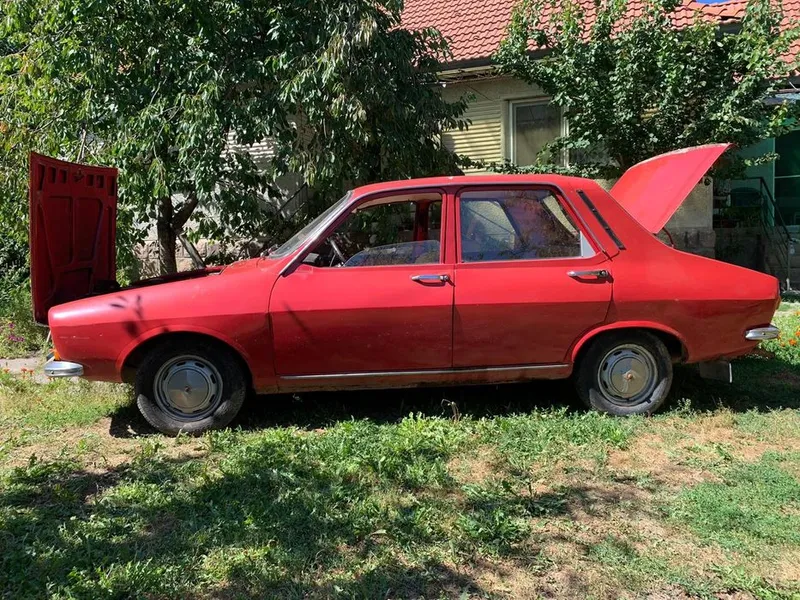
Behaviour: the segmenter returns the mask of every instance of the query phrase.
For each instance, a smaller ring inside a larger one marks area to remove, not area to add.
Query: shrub
[[[32,315],[27,254],[27,245],[10,236],[0,235],[0,358],[9,358],[28,355],[42,348],[46,334],[46,329],[38,326],[34,323]]]
[[[48,329],[39,326],[33,321],[30,291],[27,281],[15,288],[7,287],[5,279],[0,279],[0,296],[3,300],[0,304],[0,358],[11,358],[29,355],[43,349]]]
[[[794,365],[800,365],[800,310],[795,310],[789,313],[786,312],[778,313],[775,318],[775,322],[781,331],[779,339],[762,342],[761,346],[763,349],[773,353],[779,359]]]

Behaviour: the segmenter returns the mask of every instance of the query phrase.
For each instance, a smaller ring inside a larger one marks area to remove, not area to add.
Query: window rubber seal
[[[615,244],[619,250],[626,250],[625,246],[617,236],[605,219],[599,212],[594,204],[583,190],[575,190],[581,198],[606,232]]]

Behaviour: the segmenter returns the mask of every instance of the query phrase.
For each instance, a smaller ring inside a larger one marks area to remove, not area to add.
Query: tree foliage
[[[219,239],[241,238],[263,232],[271,216],[263,210],[264,197],[277,194],[274,182],[280,175],[295,171],[325,199],[341,193],[344,186],[371,181],[454,171],[457,158],[440,146],[439,135],[443,129],[463,126],[464,102],[445,103],[434,83],[438,61],[446,51],[444,40],[433,31],[411,32],[398,28],[403,2],[393,0],[79,0],[7,0],[0,9],[0,125],[7,134],[0,151],[0,186],[6,186],[3,211],[23,220],[21,175],[27,150],[41,150],[74,160],[82,146],[87,161],[120,167],[120,230],[129,234],[119,249],[130,248],[147,225],[156,224],[165,271],[174,271],[175,237],[190,225],[193,235]],[[272,139],[274,158],[269,165],[256,163],[246,146]]]
[[[551,149],[570,148],[608,156],[623,170],[644,159],[666,151],[711,142],[732,142],[740,148],[783,132],[798,109],[788,103],[773,107],[764,102],[787,85],[788,76],[798,68],[797,56],[786,58],[800,31],[796,26],[781,29],[782,13],[772,0],[750,0],[740,27],[723,32],[718,23],[695,16],[687,26],[674,26],[675,11],[682,4],[677,0],[645,0],[643,11],[634,17],[625,0],[611,0],[589,3],[572,0],[523,0],[515,9],[506,37],[495,57],[502,71],[536,85],[563,107],[570,131],[554,143]],[[534,48],[545,49],[543,53],[530,52]],[[588,12],[595,15],[594,21],[587,19]]]

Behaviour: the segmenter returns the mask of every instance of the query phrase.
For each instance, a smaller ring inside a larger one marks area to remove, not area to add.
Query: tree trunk
[[[176,246],[177,237],[182,231],[198,204],[198,195],[193,191],[187,193],[185,200],[175,211],[171,197],[163,197],[159,199],[158,206],[157,229],[160,265],[160,271],[162,275],[177,273]]]
[[[159,200],[158,207],[157,230],[159,254],[160,272],[163,275],[177,273],[176,250],[176,233],[173,227],[173,208],[171,198],[165,197]]]

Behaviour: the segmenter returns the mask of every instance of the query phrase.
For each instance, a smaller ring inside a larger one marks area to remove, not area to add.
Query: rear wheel
[[[233,353],[223,346],[207,342],[180,342],[176,341],[166,341],[145,358],[137,370],[135,388],[139,410],[151,425],[165,434],[176,435],[181,432],[197,435],[207,430],[223,428],[228,425],[239,411],[247,394],[248,386],[243,370]]]
[[[656,411],[665,401],[672,382],[672,362],[666,347],[656,336],[646,332],[621,332],[607,334],[593,342],[579,363],[575,382],[578,394],[587,405],[597,410],[615,415],[650,414]]]

